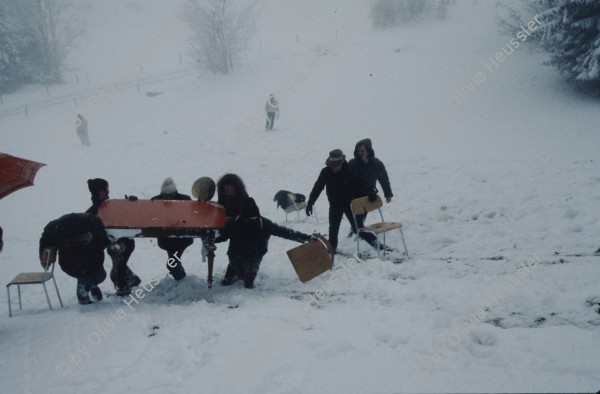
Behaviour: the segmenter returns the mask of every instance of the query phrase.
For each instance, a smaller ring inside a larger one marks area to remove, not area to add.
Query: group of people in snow
[[[313,207],[321,192],[325,188],[329,204],[329,241],[334,250],[337,250],[339,229],[343,215],[347,218],[350,223],[353,233],[357,233],[357,229],[363,226],[367,214],[357,215],[355,224],[353,217],[350,202],[354,199],[359,197],[368,196],[370,201],[376,201],[378,190],[376,186],[377,180],[381,184],[387,203],[391,202],[393,196],[387,172],[384,165],[375,155],[370,139],[362,139],[355,145],[354,156],[348,163],[341,149],[332,150],[325,162],[325,166],[321,171],[310,193],[305,211],[309,217],[313,212]],[[359,236],[373,246],[377,246],[376,237],[369,233],[360,233]]]
[[[40,259],[43,266],[46,248],[57,248],[59,253],[59,264],[64,272],[77,279],[76,295],[80,304],[87,304],[104,298],[99,286],[107,277],[104,267],[104,249],[113,261],[109,276],[115,287],[117,295],[124,296],[131,294],[131,288],[140,285],[142,279],[132,271],[128,264],[130,257],[135,249],[135,240],[128,238],[115,239],[109,236],[97,215],[100,205],[109,198],[109,183],[101,178],[87,180],[93,206],[84,213],[71,213],[52,221],[45,227],[40,240]],[[243,181],[238,175],[229,173],[222,176],[216,184],[210,177],[199,178],[192,187],[192,195],[199,200],[210,201],[217,192],[217,201],[224,209],[227,216],[225,225],[215,243],[229,241],[227,253],[229,261],[221,284],[226,287],[241,279],[245,288],[253,288],[263,258],[267,252],[270,236],[276,236],[302,243],[308,242],[316,237],[277,224],[262,216],[255,200],[249,196]],[[356,143],[353,158],[348,162],[342,150],[336,148],[330,152],[309,195],[305,211],[308,216],[312,215],[314,205],[324,188],[329,204],[329,240],[333,249],[337,251],[339,230],[343,216],[347,218],[355,235],[363,224],[366,215],[357,216],[357,224],[353,220],[350,203],[354,198],[366,196],[373,201],[377,198],[376,182],[380,182],[386,202],[391,202],[393,196],[387,172],[383,163],[376,158],[370,139],[364,139]],[[187,275],[181,260],[184,252],[193,242],[192,238],[166,238],[158,238],[158,246],[167,252],[167,268],[174,280],[181,280]],[[169,176],[162,184],[160,193],[151,200],[191,200],[190,196],[179,193],[173,179]],[[360,232],[360,237],[373,246],[377,247],[376,237],[371,234]],[[126,198],[137,199],[134,195]]]

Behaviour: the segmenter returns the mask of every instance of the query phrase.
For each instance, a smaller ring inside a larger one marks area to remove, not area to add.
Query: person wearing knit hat
[[[105,179],[99,178],[93,179],[88,179],[87,184],[88,184],[88,188],[91,194],[91,198],[93,205],[88,211],[92,210],[94,212],[87,212],[97,215],[99,206],[101,203],[109,198],[109,187],[108,183]]]
[[[350,203],[352,199],[364,196],[376,197],[376,189],[368,187],[367,183],[356,177],[350,172],[342,150],[338,149],[333,149],[329,154],[325,162],[325,166],[321,171],[312,189],[305,210],[308,217],[313,213],[313,206],[318,198],[323,189],[325,189],[330,207],[329,208],[329,241],[335,251],[338,245],[338,236],[339,230],[344,214],[350,223],[353,233],[357,234],[357,229],[353,219]],[[373,234],[365,233],[360,233],[360,237],[370,243],[371,245],[376,244],[376,238]],[[363,222],[359,220],[358,227],[363,227]]]
[[[141,279],[132,271],[128,265],[129,259],[135,248],[135,241],[130,238],[118,238],[114,244],[117,247],[107,248],[107,252],[111,258],[112,262],[112,268],[109,276],[114,285],[117,295],[122,296],[128,296],[131,292],[131,288],[141,284]],[[109,184],[105,179],[99,178],[87,180],[89,190],[91,194],[91,198],[93,205],[85,212],[97,216],[101,203],[109,199]]]
[[[166,266],[173,278],[178,281],[182,280],[187,275],[181,261],[182,255],[187,248],[193,243],[193,239],[182,237],[175,238],[163,237],[159,237],[157,241],[159,247],[167,252],[168,257]],[[192,200],[189,195],[182,194],[177,192],[177,188],[172,177],[168,177],[163,182],[161,186],[161,193],[151,198],[152,201],[157,200]]]
[[[220,237],[219,242],[229,239],[229,245],[227,253],[229,261],[222,285],[227,286],[232,284],[239,278],[244,279],[244,288],[252,288],[264,256],[267,252],[269,239],[272,235],[302,243],[310,241],[312,236],[275,224],[270,220],[261,216],[258,206],[253,198],[247,197],[238,217],[229,217],[226,222],[222,237]]]
[[[177,192],[177,188],[173,180],[170,176],[163,181],[161,188],[161,194],[165,195],[168,194],[173,194]]]

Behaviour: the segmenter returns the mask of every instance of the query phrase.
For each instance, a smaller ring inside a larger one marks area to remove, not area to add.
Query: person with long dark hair
[[[229,173],[224,175],[218,180],[217,185],[218,203],[223,206],[228,217],[235,217],[241,214],[241,211],[246,201],[249,197],[242,179],[236,174]]]

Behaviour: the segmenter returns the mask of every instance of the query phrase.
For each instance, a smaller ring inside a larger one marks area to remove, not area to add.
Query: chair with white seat
[[[30,272],[20,273],[10,282],[7,285],[8,302],[9,316],[12,317],[12,313],[10,293],[10,287],[15,285],[17,286],[19,303],[19,309],[22,310],[21,294],[20,285],[39,284],[43,285],[49,308],[53,310],[47,290],[46,282],[51,279],[53,282],[62,309],[63,305],[54,275],[54,270],[56,259],[56,248],[47,248],[42,253],[42,261],[44,261],[44,272]]]
[[[296,198],[294,193],[288,193],[288,199],[289,205],[283,210],[286,214],[286,222],[288,221],[287,216],[289,214],[295,212],[297,213],[297,221],[300,222],[300,211],[305,209],[307,205],[307,201],[300,202],[296,202]],[[317,223],[319,223],[317,214],[313,206],[313,212],[315,216]]]
[[[368,196],[357,198],[351,201],[351,208],[355,225],[358,229],[358,233],[369,233],[375,235],[377,243],[378,258],[380,255],[380,246],[379,235],[383,233],[383,246],[384,256],[386,253],[386,233],[393,230],[398,229],[400,232],[405,252],[406,257],[410,259],[407,249],[402,229],[403,225],[398,222],[385,222],[381,208],[383,204],[381,197],[378,195],[375,201],[369,201]],[[380,215],[381,221],[370,225],[365,225],[361,228],[358,228],[356,216],[359,215],[363,215],[375,210],[378,210]],[[360,237],[357,235],[357,252],[360,253]]]

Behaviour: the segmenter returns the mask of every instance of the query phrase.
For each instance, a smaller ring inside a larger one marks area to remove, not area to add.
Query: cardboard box
[[[301,282],[306,282],[333,268],[334,252],[328,240],[321,235],[317,235],[317,239],[287,251],[288,256]]]

